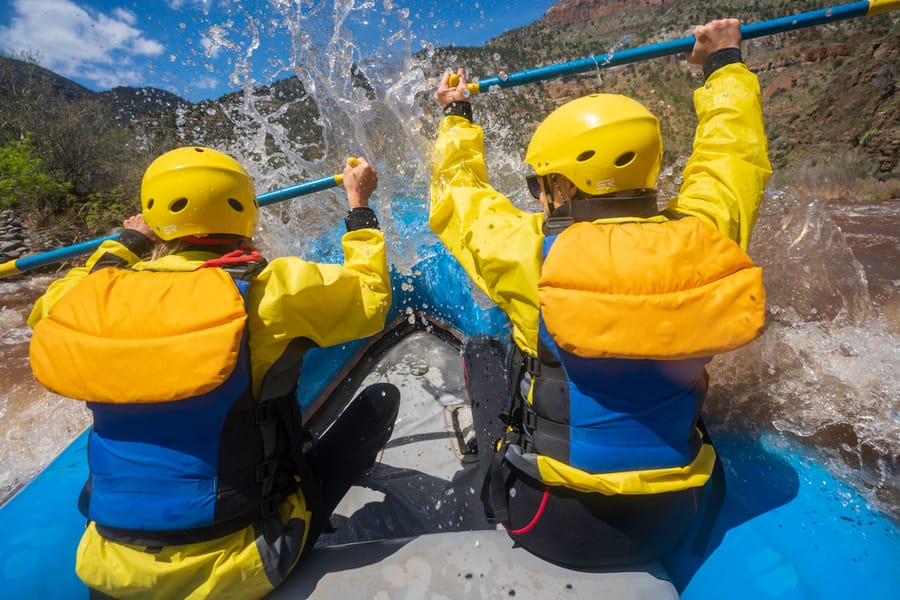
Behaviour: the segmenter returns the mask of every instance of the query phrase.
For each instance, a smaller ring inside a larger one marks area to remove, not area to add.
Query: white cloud
[[[200,40],[200,44],[203,49],[206,56],[213,59],[217,58],[222,48],[221,44],[209,37],[203,36]]]
[[[160,43],[154,40],[141,38],[134,40],[131,44],[131,48],[135,54],[150,56],[157,56],[163,53],[165,47]]]
[[[204,76],[202,77],[198,77],[191,79],[189,86],[193,88],[211,90],[216,89],[221,85],[217,78],[210,76]]]
[[[117,8],[112,12],[118,19],[130,25],[134,25],[137,21],[136,16],[131,12],[122,8]]]
[[[186,6],[192,8],[208,9],[215,3],[214,0],[166,0],[166,4],[173,10],[178,10]]]
[[[95,69],[87,68],[84,72],[82,76],[95,82],[100,89],[111,89],[118,86],[132,86],[139,87],[143,85],[143,81],[141,75],[136,70],[126,68],[109,70],[110,69]]]
[[[8,27],[0,27],[0,39],[4,50],[34,54],[41,65],[69,77],[87,79],[103,89],[117,85],[139,84],[139,76],[130,67],[133,58],[143,56],[159,56],[164,50],[164,45],[145,36],[134,26],[139,19],[131,12],[119,7],[108,14],[80,6],[71,0],[12,0],[13,17]]]

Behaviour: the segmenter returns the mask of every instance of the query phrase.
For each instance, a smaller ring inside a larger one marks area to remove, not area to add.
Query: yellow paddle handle
[[[360,164],[358,158],[354,157],[350,157],[347,159],[347,163],[350,167],[354,168]],[[339,173],[334,176],[335,184],[339,186],[343,184],[343,174]]]
[[[893,10],[900,9],[900,0],[869,0],[869,9],[867,15],[870,16],[886,12]]]
[[[16,260],[10,260],[0,265],[0,278],[21,273],[21,272],[16,266]]]
[[[459,76],[455,73],[450,75],[448,79],[448,87],[456,87],[459,82]],[[480,85],[477,83],[468,83],[467,88],[470,93],[476,94],[480,93]]]

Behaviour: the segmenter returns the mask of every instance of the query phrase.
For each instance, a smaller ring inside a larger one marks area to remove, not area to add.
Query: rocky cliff
[[[773,161],[780,176],[805,185],[823,183],[843,188],[836,193],[846,195],[863,179],[894,184],[886,194],[896,196],[900,190],[900,101],[898,86],[900,66],[900,14],[896,12],[860,18],[745,41],[743,47],[745,62],[760,78]],[[691,26],[719,17],[734,16],[748,24],[834,6],[826,0],[718,0],[714,4],[701,0],[558,0],[537,23],[492,39],[487,47],[496,48],[508,61],[508,71],[602,54],[616,47],[637,47],[690,35]],[[689,90],[699,84],[696,69],[675,56],[549,82],[543,86],[556,103],[594,90],[631,94],[651,107],[662,119],[671,163],[689,151],[693,124]],[[875,187],[882,192],[886,189],[880,182]]]
[[[686,0],[560,0],[550,7],[542,19],[548,23],[565,23],[588,19],[603,18],[623,11],[650,6],[672,5],[677,4]]]

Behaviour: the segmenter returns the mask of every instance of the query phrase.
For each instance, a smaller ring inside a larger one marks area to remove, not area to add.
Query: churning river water
[[[769,190],[749,252],[764,269],[768,301],[768,325],[763,336],[745,348],[717,357],[710,366],[711,387],[705,410],[711,431],[734,430],[750,435],[774,435],[806,444],[835,474],[882,511],[900,519],[900,202],[850,205],[826,204],[800,190]],[[375,207],[389,240],[391,258],[401,275],[436,249],[436,238],[427,230],[428,142],[434,134],[417,101],[433,92],[435,81],[424,74],[430,55],[416,54],[430,45],[410,33],[409,14],[385,6],[383,50],[361,52],[341,28],[346,13],[319,10],[293,9],[290,2],[272,2],[263,18],[236,8],[233,21],[210,28],[212,40],[233,55],[234,79],[245,86],[239,113],[226,116],[243,129],[231,152],[246,164],[262,192],[336,172],[347,156],[365,155],[377,165],[380,175]],[[90,423],[84,404],[48,393],[34,380],[27,360],[30,332],[25,322],[33,303],[55,276],[40,274],[0,280],[0,503],[29,481]],[[294,254],[330,261],[340,260],[338,224],[344,209],[342,195],[329,191],[264,210],[258,241],[267,257]],[[267,79],[296,75],[320,110],[317,123],[324,128],[320,157],[311,161],[267,109],[267,97],[253,93],[252,58],[260,43],[289,48],[280,64],[268,67]],[[487,157],[494,186],[531,211],[539,208],[527,200],[519,157],[489,148]],[[501,111],[483,110],[480,118],[495,141],[514,129]],[[358,68],[367,74],[372,90],[352,86]],[[183,131],[184,138],[201,144],[203,131]]]
[[[882,511],[899,516],[900,495],[897,480],[900,452],[900,249],[900,202],[860,205],[824,205],[812,199],[801,200],[791,192],[770,192],[750,252],[765,271],[769,312],[767,329],[762,338],[742,349],[716,358],[710,367],[712,386],[706,409],[711,428],[741,430],[753,435],[773,433],[800,441],[819,453],[828,467]],[[0,280],[0,424],[0,502],[6,499],[47,465],[89,422],[89,415],[82,403],[62,398],[43,389],[34,379],[28,363],[29,330],[25,322],[33,302],[54,278],[43,274]]]

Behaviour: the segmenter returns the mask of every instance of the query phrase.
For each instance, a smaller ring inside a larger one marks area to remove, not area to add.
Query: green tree
[[[39,66],[32,57],[24,55],[19,59],[0,59],[0,144],[28,138],[28,147],[33,157],[40,159],[41,171],[54,182],[66,182],[65,193],[46,194],[38,201],[29,203],[26,210],[38,226],[59,226],[57,233],[64,238],[104,231],[136,210],[140,175],[149,160],[140,149],[131,130],[118,122],[114,107],[109,100]]]
[[[55,181],[46,171],[42,161],[34,152],[29,135],[23,139],[8,143],[0,148],[0,209],[15,208],[24,211],[27,215],[42,223],[48,219],[60,205],[64,206],[69,190],[69,185]]]

